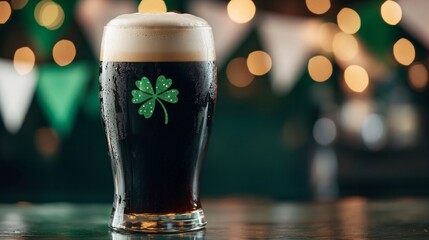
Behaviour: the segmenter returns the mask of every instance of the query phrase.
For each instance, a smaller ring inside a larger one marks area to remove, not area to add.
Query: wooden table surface
[[[230,240],[247,239],[373,239],[429,239],[429,199],[403,199],[370,201],[360,198],[351,198],[329,203],[280,203],[264,201],[254,201],[231,199],[204,201],[204,209],[209,223],[205,231],[177,234],[159,235],[155,234],[143,235],[127,235],[110,232],[107,226],[111,206],[104,205],[49,204],[27,205],[0,205],[0,239],[113,239],[117,240],[128,239],[226,239]]]

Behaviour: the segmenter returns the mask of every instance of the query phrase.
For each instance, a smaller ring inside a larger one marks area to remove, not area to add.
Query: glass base
[[[118,216],[113,216],[109,227],[115,231],[122,232],[131,232],[154,233],[172,233],[192,231],[203,229],[207,223],[205,219],[203,210],[199,209],[188,213],[176,214],[146,214],[142,213],[130,214],[124,214],[120,219],[116,218]]]

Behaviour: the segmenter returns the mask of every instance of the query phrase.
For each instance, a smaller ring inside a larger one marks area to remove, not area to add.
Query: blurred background
[[[139,12],[189,12],[204,18],[213,26],[219,70],[216,118],[202,177],[201,192],[203,197],[210,198],[245,196],[294,201],[307,200],[331,200],[347,196],[379,197],[429,196],[428,83],[429,14],[429,1],[421,0],[381,1],[331,0],[253,0],[141,0],[11,0],[0,3],[0,202],[31,201],[111,202],[113,193],[112,174],[99,112],[98,91],[98,59],[102,28],[111,18],[124,13]]]

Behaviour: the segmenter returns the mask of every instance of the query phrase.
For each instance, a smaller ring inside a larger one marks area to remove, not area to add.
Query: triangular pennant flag
[[[126,1],[104,0],[80,0],[78,3],[77,9],[75,14],[76,20],[84,30],[84,31],[90,42],[94,52],[98,58],[101,42],[103,31],[103,27],[113,18],[122,14],[136,12],[137,8],[136,2],[128,0]]]
[[[213,30],[216,52],[218,65],[221,66],[228,58],[249,33],[253,23],[240,24],[236,23],[229,18],[227,11],[227,4],[218,3],[213,1],[198,0],[200,1],[192,1],[189,6],[190,12],[206,20],[211,26]]]
[[[89,78],[91,72],[89,68],[90,64],[86,62],[75,62],[63,68],[53,64],[44,65],[39,68],[39,81],[36,95],[41,107],[45,113],[52,126],[60,135],[64,137],[68,135],[74,122],[77,111],[85,93]]]
[[[314,50],[316,45],[315,40],[309,37],[309,31],[319,24],[319,22],[312,19],[293,17],[286,17],[274,14],[264,14],[259,23],[258,30],[261,35],[263,44],[272,58],[273,66],[271,71],[272,73],[273,81],[272,86],[275,93],[280,94],[288,92],[297,80],[305,67],[309,56]]]
[[[33,98],[37,76],[37,69],[33,68],[30,72],[24,75],[21,75],[17,73],[11,60],[0,59],[0,108],[3,121],[7,130],[12,134],[17,133],[21,127]]]
[[[418,0],[410,1],[402,0],[398,2],[402,9],[403,13],[403,17],[400,23],[401,25],[418,39],[429,49],[429,28],[426,26],[429,20],[429,16],[427,13],[427,9],[429,9],[429,1],[425,0]]]

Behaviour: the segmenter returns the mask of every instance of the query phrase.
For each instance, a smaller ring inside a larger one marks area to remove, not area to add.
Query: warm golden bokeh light
[[[58,29],[63,24],[64,20],[64,12],[61,6],[58,4],[52,1],[48,0],[44,0],[39,2],[36,6],[34,13],[35,18],[38,23],[42,26],[48,28],[46,29],[54,30]]]
[[[369,114],[373,113],[375,108],[375,103],[371,99],[365,98],[347,98],[341,108],[339,112],[339,119],[343,129],[346,132],[356,135],[361,134],[362,128]]]
[[[327,52],[331,52],[333,51],[332,46],[333,39],[335,35],[339,31],[338,26],[334,23],[326,22],[328,23],[323,23],[318,27],[317,32],[317,39],[321,48],[325,51]]]
[[[42,26],[48,26],[53,24],[57,19],[59,15],[59,9],[55,3],[53,2],[47,2],[43,8],[42,9],[40,17],[40,22]]]
[[[324,56],[319,55],[311,58],[308,63],[308,71],[310,76],[314,81],[319,82],[323,82],[329,79],[331,76],[333,72],[333,67],[329,59]]]
[[[57,19],[59,15],[59,9],[55,3],[53,2],[47,2],[43,8],[42,9],[40,19],[42,27],[43,26],[48,26],[53,24]]]
[[[338,13],[337,18],[337,23],[340,29],[344,32],[349,34],[353,34],[357,32],[360,29],[361,23],[360,17],[358,13],[354,10],[350,8],[344,8]]]
[[[254,18],[256,11],[256,7],[252,0],[232,0],[228,3],[227,7],[227,11],[230,18],[235,22],[240,23],[244,23],[248,22]]]
[[[355,37],[352,35],[341,32],[338,32],[334,37],[332,44],[332,49],[336,58],[343,61],[349,61],[355,58],[357,55],[359,51],[359,45]]]
[[[76,55],[76,50],[75,46],[72,41],[66,40],[59,40],[55,45],[52,52],[54,61],[60,66],[65,66],[71,63],[74,59]]]
[[[24,8],[28,2],[28,0],[12,0],[11,3],[12,7],[14,10],[18,10]]]
[[[235,86],[238,87],[245,87],[251,84],[254,78],[254,75],[250,73],[247,66],[247,62],[246,58],[240,57],[241,58],[236,58],[230,61],[227,67],[226,71],[227,77],[230,83]]]
[[[414,64],[409,67],[408,72],[409,82],[410,84],[415,90],[420,91],[425,90],[428,84],[428,71],[426,67],[422,64],[418,63],[420,64]]]
[[[393,53],[396,60],[399,63],[406,66],[410,65],[414,60],[415,58],[415,49],[412,43],[408,40],[404,38],[401,38],[394,44],[393,49]]]
[[[41,16],[41,21],[43,25],[44,26],[49,29],[52,30],[58,29],[63,23],[64,21],[64,12],[61,6],[55,3],[56,4],[47,4],[47,5],[43,10]]]
[[[10,17],[12,13],[12,10],[10,4],[6,1],[0,1],[0,24],[3,24],[7,22]]]
[[[36,21],[39,25],[41,25],[40,20],[41,11],[42,7],[46,4],[47,0],[43,0],[39,2],[38,3],[35,8],[34,11],[34,17]]]
[[[306,5],[307,7],[312,13],[320,15],[327,12],[331,7],[331,5],[330,0],[306,0]]]
[[[13,61],[15,69],[19,75],[24,75],[30,72],[34,68],[35,62],[35,55],[31,49],[27,47],[18,48],[15,52]]]
[[[248,55],[247,61],[247,65],[249,70],[252,74],[257,76],[261,76],[267,73],[271,70],[272,65],[272,61],[270,55],[267,53],[263,51],[254,51]]]
[[[356,65],[352,65],[348,67],[347,67],[345,71],[344,72],[344,78],[347,85],[351,90],[358,93],[362,92],[368,87],[369,83],[369,79],[368,74],[366,70],[360,66]]]
[[[164,1],[162,0],[142,0],[139,5],[138,8],[138,12],[143,13],[166,13],[167,11],[167,7]]]
[[[50,128],[46,127],[44,127],[37,130],[35,136],[35,140],[36,146],[39,151],[43,156],[48,157],[49,157],[55,154],[55,153],[58,149],[59,145],[59,140],[58,136],[54,130]]]
[[[381,15],[383,19],[387,24],[391,25],[395,25],[399,23],[402,17],[402,10],[400,6],[397,2],[389,0],[383,3],[381,7]]]

